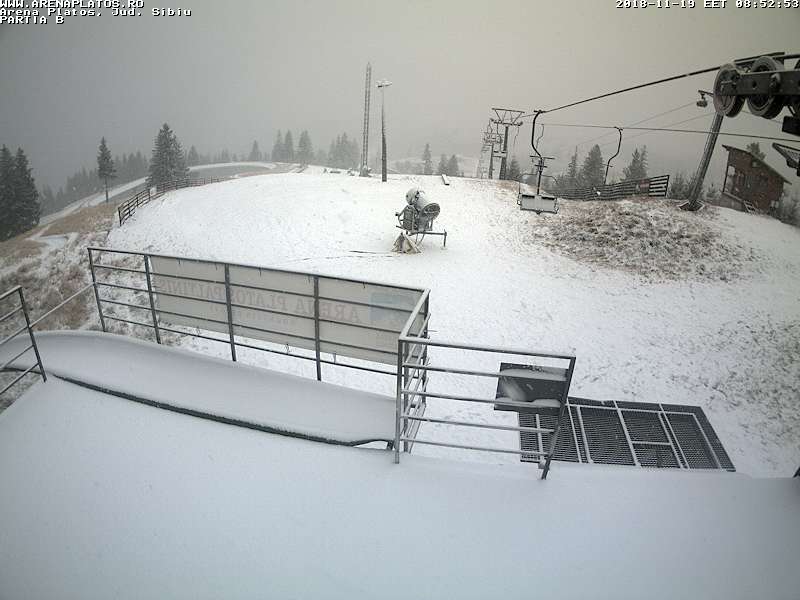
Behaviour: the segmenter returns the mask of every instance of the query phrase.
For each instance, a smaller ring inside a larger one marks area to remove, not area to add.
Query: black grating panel
[[[659,468],[720,469],[735,471],[734,466],[702,409],[696,406],[609,400],[605,401],[570,396],[560,424],[560,430],[553,459],[572,462],[626,465]],[[524,398],[531,397],[530,403],[521,408],[502,401],[512,396],[498,378],[495,410],[517,411],[520,426],[555,429],[560,409],[551,405],[533,403],[541,396],[528,389]],[[520,432],[521,461],[526,462],[539,462],[539,456],[530,453],[549,451],[552,435],[547,433]],[[501,371],[526,366],[501,363]],[[509,374],[508,378],[514,379],[514,374]]]
[[[657,412],[640,410],[623,410],[623,416],[632,442],[669,442],[662,426]]]
[[[577,406],[568,406],[569,410],[572,417],[571,424],[574,424],[574,429],[575,437],[577,440],[580,453],[580,458],[581,462],[588,462],[585,446],[585,441],[580,427],[580,423]]]
[[[582,407],[580,412],[583,418],[583,423],[590,455],[593,462],[608,464],[629,465],[635,465],[621,422],[616,411],[590,407]]]
[[[553,459],[573,462],[578,462],[574,439],[568,417],[564,418],[558,438]],[[549,451],[552,436],[548,433],[538,434],[530,432],[520,432],[521,451],[537,451],[539,447],[539,440],[540,436],[543,451]],[[538,425],[536,421],[536,415],[528,413],[519,413],[519,423],[521,427],[538,427],[555,429],[558,415],[553,410],[551,414],[540,414]],[[522,454],[521,462],[538,462],[537,456]]]
[[[735,472],[735,468],[704,413],[700,407],[647,403],[600,401],[570,397],[562,422],[554,459],[571,462],[626,465],[638,464],[643,467],[661,468],[722,469]],[[558,412],[554,407],[532,408],[518,414],[520,426],[554,428]],[[520,432],[521,451],[548,451],[551,435]],[[520,459],[524,462],[538,462],[538,456],[523,454]],[[714,458],[714,453],[719,461],[719,468]],[[625,434],[626,428],[631,444]]]
[[[539,444],[539,437],[536,433],[528,432],[520,432],[520,451],[536,452],[540,451]],[[529,413],[519,413],[519,427],[537,427],[537,415]],[[521,454],[521,462],[538,462],[538,457],[531,454]]]
[[[692,415],[682,414],[668,414],[667,417],[685,457],[689,468],[698,469],[711,469],[718,468],[702,436]]]
[[[667,445],[640,443],[634,443],[634,451],[641,466],[646,467],[669,468],[679,468],[679,464],[671,446]]]
[[[695,415],[712,448],[716,454],[720,464],[721,468],[730,471],[735,471],[735,467],[701,407],[693,406],[671,405],[662,405],[663,410],[676,412],[691,413]]]

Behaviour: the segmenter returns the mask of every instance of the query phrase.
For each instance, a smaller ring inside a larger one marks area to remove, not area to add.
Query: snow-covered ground
[[[791,478],[759,480],[737,473],[660,471],[558,464],[544,482],[530,466],[469,464],[411,455],[396,466],[387,451],[339,447],[247,430],[142,405],[49,378],[0,415],[0,597],[10,599],[205,598],[443,599],[674,599],[678,598],[794,600],[799,588],[800,519],[796,518],[800,480]]]
[[[45,225],[56,221],[83,208],[94,206],[105,201],[105,192],[101,191],[71,203],[58,211],[41,217],[39,225]],[[277,163],[265,162],[232,162],[230,163],[216,163],[189,167],[190,172],[201,172],[217,169],[239,169],[244,170],[249,167],[271,170],[278,168]],[[126,199],[128,194],[139,187],[143,187],[146,179],[144,177],[109,188],[109,201],[118,201]],[[287,170],[292,166],[286,165]]]
[[[716,251],[694,257],[709,268],[660,278],[582,259],[544,230],[559,227],[578,206],[565,201],[558,215],[537,215],[518,210],[513,191],[495,182],[454,178],[448,187],[437,177],[392,176],[388,183],[310,168],[304,173],[261,176],[173,192],[137,212],[133,219],[109,233],[108,246],[301,270],[431,288],[433,337],[463,342],[573,352],[578,356],[571,394],[592,398],[702,405],[739,471],[757,475],[791,475],[800,461],[800,230],[771,219],[721,209],[699,214],[674,213],[676,219],[697,219]],[[442,208],[436,227],[448,230],[447,249],[441,247],[441,238],[426,238],[422,255],[401,255],[390,252],[396,234],[394,212],[403,208],[405,191],[412,186],[421,186]],[[514,418],[454,402],[430,401],[428,415],[492,420]],[[452,440],[513,448],[519,444],[516,435],[458,430],[447,430]],[[345,371],[325,373],[328,380],[392,394],[394,381],[376,381]],[[438,351],[431,360],[496,370],[497,357]],[[485,379],[455,391],[446,376],[432,377],[430,389],[494,397],[494,382]],[[246,361],[309,375],[313,366],[268,355],[242,353]],[[186,339],[185,346],[224,356],[228,349]],[[733,275],[722,280],[715,274],[731,256],[739,262]],[[415,453],[460,456],[457,451],[417,447]],[[502,462],[515,459],[491,455],[480,459]]]

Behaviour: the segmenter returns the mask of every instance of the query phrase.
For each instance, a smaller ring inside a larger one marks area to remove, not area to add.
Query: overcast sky
[[[547,108],[621,87],[770,51],[800,51],[800,8],[736,8],[730,0],[726,9],[686,8],[616,8],[616,0],[527,0],[516,2],[335,0],[270,2],[181,1],[172,6],[192,9],[191,17],[152,17],[150,8],[170,6],[145,0],[142,17],[112,17],[107,9],[101,17],[68,17],[62,25],[0,25],[0,143],[27,150],[38,184],[62,185],[64,177],[83,166],[93,167],[99,138],[105,136],[114,154],[141,150],[149,155],[158,127],[168,121],[187,149],[194,144],[201,153],[247,153],[254,138],[268,151],[278,129],[309,130],[315,146],[326,148],[337,133],[344,131],[360,140],[365,63],[373,62],[373,80],[388,78],[394,84],[386,91],[390,158],[417,157],[427,141],[435,153],[477,155],[491,107]],[[713,87],[713,74],[620,96],[548,115],[549,122],[627,125],[697,99],[696,89]],[[658,133],[627,141],[617,163],[621,169],[636,144],[647,144],[654,169],[694,168],[705,136]],[[541,142],[544,153],[559,157],[550,172],[559,172],[574,145],[604,132],[550,127]],[[769,122],[749,116],[745,111],[722,130],[781,136],[779,120]],[[663,126],[712,111],[691,106],[645,124]],[[514,149],[521,158],[529,154],[530,126],[524,126]],[[373,94],[371,148],[377,150],[379,95]],[[600,140],[605,157],[617,148],[613,135]],[[706,130],[710,115],[678,126]],[[769,148],[767,161],[778,167],[782,159]],[[744,146],[748,141],[723,138],[722,142]],[[719,169],[710,175],[721,181]]]

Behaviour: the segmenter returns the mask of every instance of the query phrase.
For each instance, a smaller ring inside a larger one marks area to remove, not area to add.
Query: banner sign
[[[314,305],[318,300],[318,324],[320,352],[391,364],[397,361],[397,338],[423,291],[418,290],[302,273],[235,265],[229,265],[231,311],[235,335],[311,350],[316,348],[317,318]],[[229,334],[224,263],[149,256],[153,288],[160,321],[169,324],[186,326]],[[426,307],[411,326],[411,333],[419,332],[425,318]],[[318,281],[318,294],[315,298],[315,277]]]

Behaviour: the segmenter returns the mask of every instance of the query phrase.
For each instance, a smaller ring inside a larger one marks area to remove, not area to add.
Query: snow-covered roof
[[[395,466],[389,452],[335,446],[247,430],[150,407],[53,379],[38,385],[0,415],[0,593],[3,598],[508,598],[792,598],[800,586],[797,558],[800,548],[800,479],[755,479],[732,473],[693,473],[560,466],[543,482],[534,467],[471,464],[411,455]]]

